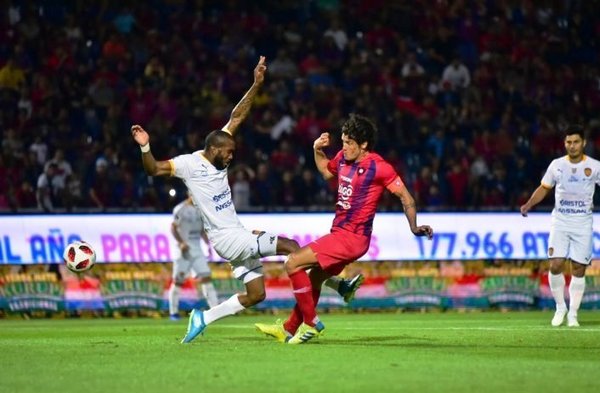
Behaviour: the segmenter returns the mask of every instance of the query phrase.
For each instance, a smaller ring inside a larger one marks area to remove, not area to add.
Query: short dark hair
[[[206,136],[205,141],[205,149],[212,147],[218,148],[223,146],[227,141],[234,141],[234,140],[231,134],[222,130],[213,130]]]
[[[584,129],[582,125],[577,124],[573,124],[568,126],[567,126],[564,131],[564,137],[566,138],[567,136],[574,135],[578,135],[583,139],[585,139]]]
[[[360,145],[367,141],[367,146],[366,150],[373,151],[377,136],[377,128],[373,122],[368,118],[364,116],[356,114],[350,114],[349,119],[342,125],[342,134],[345,134],[349,138],[355,141]]]

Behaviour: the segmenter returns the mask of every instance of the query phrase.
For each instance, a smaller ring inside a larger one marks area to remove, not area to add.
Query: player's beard
[[[216,169],[221,170],[223,170],[227,168],[229,164],[230,163],[225,163],[224,159],[222,157],[216,156],[218,157],[215,157],[213,165],[214,165]]]

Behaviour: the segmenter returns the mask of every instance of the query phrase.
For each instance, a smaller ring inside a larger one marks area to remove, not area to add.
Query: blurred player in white
[[[178,156],[170,160],[156,161],[150,150],[149,135],[139,124],[131,127],[133,139],[140,145],[144,169],[147,174],[154,176],[173,175],[183,180],[191,194],[194,202],[199,208],[208,238],[217,253],[232,265],[233,275],[245,284],[246,293],[236,294],[217,306],[205,311],[194,309],[190,315],[187,332],[181,343],[188,343],[204,331],[206,326],[217,320],[237,313],[266,299],[263,273],[260,258],[275,255],[286,255],[300,248],[296,241],[265,232],[247,230],[240,222],[233,204],[227,169],[233,158],[235,143],[233,136],[242,122],[248,115],[254,98],[263,82],[266,69],[265,58],[261,56],[254,70],[254,83],[234,108],[228,122],[222,129],[210,132],[206,138],[204,150]],[[348,283],[338,280],[333,284],[344,298],[351,298],[362,281],[362,276],[358,276]]]
[[[211,279],[211,273],[206,256],[201,247],[201,239],[208,243],[200,211],[194,204],[191,195],[175,207],[173,211],[173,221],[171,227],[171,232],[178,243],[180,254],[173,262],[173,272],[172,281],[169,291],[169,311],[171,320],[179,320],[179,299],[182,286],[189,273],[193,271],[195,278],[199,278],[201,291],[210,308],[218,305],[217,293]]]
[[[552,188],[555,188],[555,206],[552,212],[552,223],[548,247],[548,255],[550,263],[549,284],[556,303],[556,311],[551,322],[552,326],[560,326],[567,315],[567,324],[570,328],[579,326],[577,315],[585,289],[585,271],[591,260],[592,254],[592,218],[593,198],[596,185],[600,185],[600,162],[583,154],[586,143],[583,127],[572,125],[566,129],[564,143],[567,155],[552,161],[538,188],[534,191],[530,198],[520,209],[522,215],[527,216],[528,211],[546,197]],[[569,287],[569,296],[570,300],[568,309],[564,298],[565,278],[563,273],[567,257],[571,260],[572,275]]]

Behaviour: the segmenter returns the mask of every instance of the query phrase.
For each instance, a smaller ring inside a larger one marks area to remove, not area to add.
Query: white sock
[[[170,287],[169,290],[168,294],[169,306],[169,313],[172,314],[177,314],[179,311],[179,303],[180,287],[178,286],[173,282]]]
[[[228,316],[233,315],[245,309],[239,301],[237,293],[222,303],[204,312],[204,321],[207,325],[213,322]]]
[[[201,289],[202,293],[208,304],[210,309],[211,308],[215,307],[219,304],[218,299],[217,293],[213,283],[212,282],[208,282],[206,283],[202,283],[201,285]]]
[[[343,279],[337,276],[332,276],[324,282],[325,285],[330,288],[336,291],[336,293],[339,289],[339,285],[342,280]]]
[[[552,294],[556,303],[557,310],[561,309],[562,310],[566,310],[566,305],[564,296],[565,280],[563,273],[558,273],[560,274],[555,275],[550,272],[548,272],[549,283]]]
[[[569,314],[576,316],[581,303],[585,288],[585,277],[578,277],[572,276],[569,288],[570,301],[569,308]]]

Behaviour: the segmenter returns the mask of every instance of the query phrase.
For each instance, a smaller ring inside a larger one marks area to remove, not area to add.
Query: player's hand
[[[414,228],[411,228],[411,230],[415,236],[426,236],[430,241],[432,238],[433,234],[433,230],[430,226],[426,225],[421,225],[423,226],[418,226]]]
[[[322,133],[314,142],[313,147],[315,150],[319,150],[325,147],[329,146],[330,142],[329,133]]]
[[[259,61],[254,70],[254,78],[255,84],[262,84],[264,81],[264,76],[267,68],[266,63],[266,59],[264,56],[260,56],[260,57]]]
[[[133,125],[131,128],[131,133],[135,141],[141,146],[143,146],[149,143],[149,135],[141,126],[137,125]]]
[[[180,244],[179,242],[179,247],[182,253],[186,253],[189,249],[189,244],[188,246],[187,242],[181,242]]]
[[[520,207],[521,216],[522,215],[523,217],[527,217],[528,213],[528,212],[530,209],[530,207],[526,204],[525,204]]]

